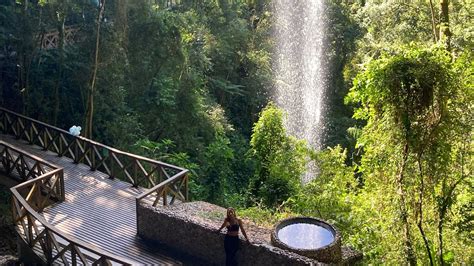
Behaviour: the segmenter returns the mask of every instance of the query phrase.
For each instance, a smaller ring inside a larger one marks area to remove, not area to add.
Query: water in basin
[[[284,243],[289,246],[293,248],[300,249],[317,249],[322,247],[328,245],[334,241],[334,237],[333,233],[329,230],[325,228],[315,224],[301,223],[297,223],[288,225],[282,228],[278,232],[278,238]]]

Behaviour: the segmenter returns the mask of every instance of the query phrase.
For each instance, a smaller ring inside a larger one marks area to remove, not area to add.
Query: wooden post
[[[45,230],[45,247],[44,254],[46,258],[47,263],[48,265],[52,265],[52,241],[50,233],[46,227]]]
[[[167,189],[168,189],[166,185],[163,189],[163,205],[166,206],[168,205],[167,198]]]
[[[75,249],[75,245],[71,243],[70,247],[71,255],[71,265],[77,265],[77,261]]]
[[[64,175],[64,170],[61,170],[58,174],[59,179],[60,177],[59,183],[60,181],[60,191],[61,189],[60,193],[61,197],[60,198],[61,201],[65,201],[65,192]]]
[[[28,137],[28,141],[30,145],[33,144],[33,124],[32,126],[33,122],[31,121],[29,121],[30,126],[28,132],[29,136]],[[26,123],[25,124],[26,126]],[[26,132],[26,129],[25,130]]]
[[[96,166],[96,155],[94,147],[95,147],[94,144],[90,143],[89,142],[91,155],[90,157],[91,163],[91,170],[94,171],[95,171],[97,167]]]
[[[131,159],[134,160],[133,175],[134,184],[133,185],[134,187],[138,187],[138,170],[137,159],[133,159],[135,158]]]
[[[43,135],[42,133],[43,145],[43,150],[46,151],[48,146],[48,136],[47,131],[45,127],[41,126],[42,127],[42,131]]]
[[[9,156],[8,146],[4,146],[4,151],[2,152],[6,155],[2,156],[2,162],[5,170],[7,174],[10,174],[11,172],[11,167],[12,167],[9,160],[7,159]]]
[[[160,168],[159,175],[158,174],[159,179],[156,183],[158,184],[162,182],[164,180],[163,175],[163,170],[164,172],[163,166],[160,165],[159,168]]]
[[[74,145],[74,163],[78,164],[79,162],[79,145],[77,137],[74,137],[74,141],[73,139]]]
[[[114,165],[113,152],[111,151],[109,151],[110,165],[110,174],[109,178],[112,179],[116,178],[115,177],[114,169]]]
[[[58,150],[59,149],[58,157],[62,157],[63,153],[63,142],[61,136],[62,133],[58,132],[57,131],[59,144]]]
[[[33,221],[32,221],[30,213],[26,213],[28,224],[27,228],[28,232],[25,232],[25,235],[27,235],[28,246],[33,247],[32,245],[33,239],[32,225]]]

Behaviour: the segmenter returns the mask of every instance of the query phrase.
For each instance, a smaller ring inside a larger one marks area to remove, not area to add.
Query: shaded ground
[[[14,229],[12,222],[11,211],[11,194],[8,186],[0,184],[0,243],[0,264],[2,265],[11,261],[17,253],[16,246],[16,237]],[[0,178],[4,178],[1,175]]]

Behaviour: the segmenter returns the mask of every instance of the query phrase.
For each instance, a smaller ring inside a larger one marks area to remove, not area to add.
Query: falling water
[[[300,139],[305,139],[312,148],[320,149],[322,144],[322,136],[324,128],[323,121],[325,90],[326,85],[325,79],[327,70],[323,52],[324,38],[326,29],[324,9],[324,0],[274,0],[275,28],[275,33],[276,48],[274,62],[275,76],[275,102],[286,111],[287,115],[285,126],[290,134]],[[310,170],[305,179],[307,180],[312,171]]]

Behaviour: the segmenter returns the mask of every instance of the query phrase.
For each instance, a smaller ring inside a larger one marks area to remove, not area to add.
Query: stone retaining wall
[[[137,204],[137,219],[138,235],[142,238],[149,241],[153,241],[189,255],[216,265],[221,265],[225,264],[224,240],[224,234],[215,232],[222,221],[218,222],[193,215],[186,211],[186,206],[191,206],[193,210],[200,204],[205,204],[209,205],[209,203],[192,202],[176,205],[155,208],[151,206],[142,204]],[[237,254],[238,265],[320,265],[320,263],[308,258],[270,245],[266,243],[256,243],[248,244],[241,238],[241,248]],[[214,205],[217,208],[222,209],[222,213],[225,213],[225,209]]]

